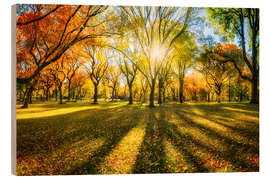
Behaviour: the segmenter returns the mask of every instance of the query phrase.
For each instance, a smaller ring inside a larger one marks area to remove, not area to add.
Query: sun
[[[154,45],[152,49],[151,47],[151,58],[152,58],[157,61],[161,61],[164,57],[165,53],[164,47],[163,49],[162,46],[158,45],[155,45],[155,47]]]

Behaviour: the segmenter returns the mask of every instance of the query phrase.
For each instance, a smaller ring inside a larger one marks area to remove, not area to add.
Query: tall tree
[[[171,48],[176,39],[180,37],[187,29],[190,18],[192,12],[192,8],[183,8],[161,7],[121,7],[121,16],[123,19],[123,24],[129,27],[129,32],[131,32],[139,45],[144,58],[140,58],[145,62],[139,62],[140,66],[138,66],[139,71],[145,76],[149,85],[150,89],[149,106],[154,108],[154,101],[155,87],[158,75]]]
[[[185,75],[188,69],[191,67],[192,63],[192,56],[193,58],[196,51],[196,45],[193,39],[192,35],[190,35],[186,33],[185,35],[178,39],[174,45],[174,58],[173,56],[175,67],[175,72],[179,82],[179,102],[182,103],[183,103],[184,81]]]
[[[129,104],[133,104],[133,91],[132,86],[133,88],[133,83],[137,75],[138,68],[137,67],[134,63],[130,62],[129,61],[129,60],[124,57],[125,58],[118,60],[120,61],[119,66],[122,73],[125,77],[128,87],[129,91]]]
[[[93,103],[96,104],[98,103],[98,87],[100,83],[103,79],[108,68],[109,64],[108,60],[108,56],[106,56],[106,51],[104,48],[96,46],[97,45],[86,45],[85,47],[84,45],[84,50],[88,56],[88,62],[87,60],[84,66],[94,86],[94,95],[93,99],[94,99]]]
[[[66,79],[66,74],[65,63],[66,57],[62,55],[61,60],[49,65],[48,68],[49,70],[54,79],[55,85],[58,89],[59,95],[59,103],[62,104],[63,104],[63,88],[64,82]]]
[[[112,92],[111,90],[111,97],[113,103],[115,99],[116,99],[118,95],[117,91],[119,87],[120,83],[120,77],[121,73],[117,66],[110,66],[108,69],[108,73],[106,75],[107,84],[109,88],[111,88]]]
[[[201,72],[205,77],[208,86],[215,92],[217,97],[217,101],[220,103],[221,99],[220,97],[225,84],[228,79],[228,78],[232,71],[227,64],[224,63],[218,59],[213,52],[213,49],[209,49],[207,45],[204,47],[204,51],[200,53],[200,54],[197,58],[197,70]]]
[[[167,61],[166,64],[164,64],[160,71],[158,75],[158,104],[161,104],[165,102],[165,101],[166,87],[165,89],[166,84],[171,76],[172,76],[172,66],[170,61]]]
[[[224,36],[238,37],[240,39],[240,43],[242,52],[242,58],[236,59],[232,57],[228,54],[222,54],[229,59],[225,62],[232,62],[237,70],[241,78],[248,80],[252,85],[252,94],[250,103],[259,103],[259,88],[258,90],[259,82],[259,63],[258,59],[259,55],[258,53],[259,47],[259,9],[255,8],[250,8],[246,9],[242,8],[208,8],[207,11],[209,15],[210,22],[217,27],[217,30],[221,30],[221,32],[231,32],[229,33],[223,33]],[[237,63],[233,63],[240,60],[243,61],[247,66],[252,75],[250,78],[242,74],[241,68],[237,67]],[[250,46],[251,52],[251,58],[248,57],[246,46],[247,46],[247,36],[249,36]],[[250,33],[247,32],[250,31]]]
[[[96,17],[105,11],[107,7],[101,6],[88,6],[64,5],[60,6],[50,5],[21,5],[24,6],[20,8],[17,13],[18,18],[17,23],[17,66],[23,65],[22,70],[27,66],[31,69],[25,73],[21,73],[17,74],[17,83],[28,83],[40,73],[40,71],[52,63],[57,61],[69,48],[81,41],[87,39],[91,39],[94,43],[95,38],[107,36],[111,35],[108,29],[101,21],[106,21],[106,19],[99,20],[101,19]]]
[[[74,54],[76,53],[71,53],[73,54],[67,55],[66,70],[66,76],[68,83],[68,101],[70,101],[71,97],[71,87],[72,81],[76,73],[80,67],[83,62],[82,63],[81,58],[76,55]]]

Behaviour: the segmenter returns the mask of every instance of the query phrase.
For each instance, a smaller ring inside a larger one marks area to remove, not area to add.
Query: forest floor
[[[178,104],[167,104],[151,108],[143,104],[129,105],[125,102],[93,104],[78,102],[60,105],[55,103],[39,104],[33,104],[27,109],[17,109],[17,175],[73,174],[115,174],[150,173],[230,172],[259,171],[259,106],[245,103]]]

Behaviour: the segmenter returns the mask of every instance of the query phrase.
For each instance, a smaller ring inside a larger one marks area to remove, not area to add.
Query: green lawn
[[[154,108],[149,108],[144,105],[135,105],[129,106],[125,103],[106,103],[95,105],[77,102],[60,105],[51,103],[30,105],[30,109],[17,109],[17,175],[66,174],[92,174],[147,173],[203,172],[220,172],[259,171],[259,105],[241,104],[234,103],[228,104],[169,104]]]

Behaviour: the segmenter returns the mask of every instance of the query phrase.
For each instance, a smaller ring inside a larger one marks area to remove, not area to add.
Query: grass
[[[146,173],[221,172],[236,172],[259,171],[259,106],[255,105],[237,103],[215,104],[168,104],[153,108],[149,108],[144,105],[134,105],[128,106],[125,102],[111,103],[102,103],[98,105],[77,102],[60,105],[56,104],[32,104],[29,109],[17,109],[17,175],[80,174],[117,174]]]

